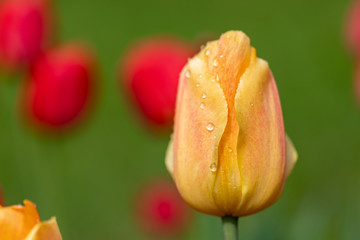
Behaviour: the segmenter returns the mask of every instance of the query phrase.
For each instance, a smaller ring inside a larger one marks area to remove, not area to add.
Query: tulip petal
[[[62,238],[55,217],[53,217],[48,221],[39,223],[35,226],[34,227],[25,239],[26,240],[62,240]]]
[[[286,135],[286,163],[285,176],[286,178],[289,176],[293,169],[296,163],[298,158],[298,154],[290,138]]]
[[[256,58],[252,62],[240,80],[235,99],[236,117],[239,127],[239,131],[237,147],[237,153],[242,184],[242,199],[233,215],[237,216],[248,215],[264,209],[276,201],[283,188],[285,177],[285,163],[286,159],[285,140],[285,135],[280,101],[276,85],[266,61]]]
[[[209,51],[217,47],[218,42],[210,42],[199,54],[190,60],[181,73],[178,91],[177,98],[174,132],[174,145],[173,175],[179,191],[185,201],[191,206],[199,211],[214,215],[221,215],[223,214],[216,204],[213,194],[214,183],[218,161],[218,151],[217,149],[227,121],[227,105],[224,94],[219,84],[216,80],[216,76],[209,70],[209,60],[211,57]],[[168,159],[168,163],[172,162]]]
[[[40,218],[37,211],[35,204],[29,201],[25,200],[24,203],[25,206],[18,205],[7,207],[0,207],[0,239],[13,240],[20,240],[24,239],[31,230],[36,224],[40,223]]]
[[[218,206],[224,213],[224,215],[230,215],[236,207],[241,199],[242,192],[241,187],[241,180],[238,163],[236,155],[237,141],[239,130],[235,114],[235,95],[240,78],[250,63],[252,52],[249,38],[243,32],[237,31],[231,31],[222,35],[218,42],[218,47],[213,58],[213,66],[212,70],[215,75],[219,76],[219,82],[226,98],[228,110],[228,119],[227,124],[219,145],[218,159],[219,158],[218,170],[214,187],[215,199]]]

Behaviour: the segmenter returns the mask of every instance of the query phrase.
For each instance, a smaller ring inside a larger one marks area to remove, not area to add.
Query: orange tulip
[[[0,207],[0,240],[5,240],[63,240],[62,239],[55,217],[51,218],[49,221],[41,222],[38,212],[36,208],[35,204],[29,201],[25,200],[24,202],[24,206],[20,205],[16,205],[7,207]]]
[[[276,85],[267,62],[257,57],[255,49],[250,46],[250,40],[243,32],[231,31],[222,35],[219,40],[210,42],[194,57],[188,61],[180,76],[176,107],[174,133],[167,152],[166,163],[168,169],[172,175],[180,193],[186,202],[195,209],[204,213],[217,216],[231,216],[236,217],[248,215],[259,211],[273,204],[281,195],[285,181],[292,169],[297,159],[297,154],[292,143],[285,135],[281,106]]]

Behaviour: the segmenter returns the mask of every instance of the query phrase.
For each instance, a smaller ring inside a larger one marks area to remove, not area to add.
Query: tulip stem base
[[[238,240],[238,217],[226,216],[224,217],[222,217],[222,222],[224,234],[224,240]]]

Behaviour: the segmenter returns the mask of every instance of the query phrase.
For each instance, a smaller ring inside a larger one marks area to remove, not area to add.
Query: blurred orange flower
[[[197,210],[210,215],[239,217],[257,212],[273,204],[281,195],[285,181],[292,169],[297,159],[297,154],[290,140],[286,137],[280,101],[275,81],[270,70],[267,62],[257,57],[256,51],[250,44],[250,40],[243,32],[231,31],[222,35],[219,40],[209,42],[203,50],[190,60],[181,73],[177,98],[173,139],[170,142],[166,161],[167,167],[174,179],[181,195],[188,204]]]
[[[37,210],[35,204],[27,200],[24,201],[24,206],[20,205],[16,205],[7,207],[0,206],[0,240],[5,240],[62,240],[62,238],[55,218],[54,217],[47,221],[43,222],[40,221],[40,218]]]

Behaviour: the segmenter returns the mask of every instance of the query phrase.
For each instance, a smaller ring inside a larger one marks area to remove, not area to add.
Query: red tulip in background
[[[0,66],[10,68],[31,62],[38,56],[45,46],[47,39],[49,25],[49,10],[48,1],[44,0],[4,0],[0,2]]]
[[[149,235],[156,237],[165,237],[163,236],[173,237],[182,233],[186,230],[186,227],[190,225],[191,213],[189,208],[182,199],[173,183],[171,181],[163,180],[157,180],[149,183],[142,188],[136,200],[135,211],[136,209],[136,220],[142,230]]]
[[[160,127],[170,127],[173,121],[176,97],[179,74],[181,70],[186,63],[188,58],[192,56],[194,52],[192,47],[181,41],[173,38],[155,38],[146,40],[135,45],[129,50],[122,62],[122,68],[121,77],[125,82],[126,89],[132,96],[145,117],[153,126]]]
[[[350,50],[353,55],[356,62],[355,77],[354,81],[355,93],[357,100],[360,106],[360,0],[354,0],[351,4],[348,12],[346,26],[346,34],[348,46]]]
[[[94,65],[93,58],[90,52],[81,46],[73,45],[69,45],[48,51],[42,56],[38,60],[32,67],[29,78],[22,93],[22,100],[24,104],[25,116],[38,126],[47,130],[61,130],[77,121],[83,114],[86,110],[92,99],[92,91],[94,88]]]

